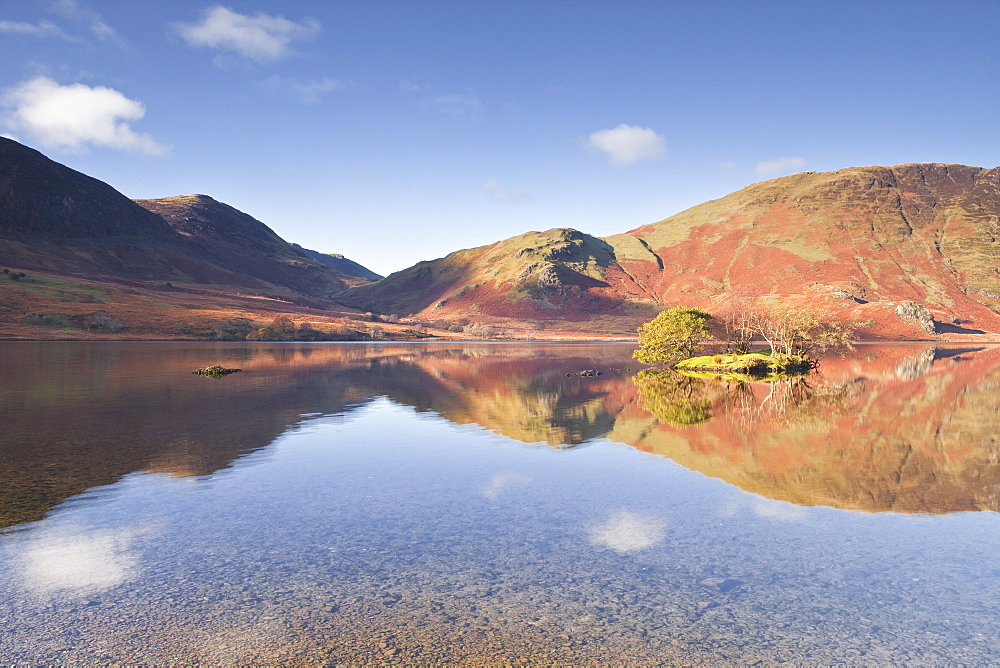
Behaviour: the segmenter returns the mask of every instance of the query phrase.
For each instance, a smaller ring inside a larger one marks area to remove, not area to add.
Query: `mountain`
[[[438,317],[451,317],[471,314],[520,319],[584,321],[609,314],[640,322],[654,315],[659,310],[651,296],[618,263],[616,249],[606,241],[572,229],[563,228],[539,232],[531,232],[483,247],[458,251],[438,260],[421,262],[375,283],[351,289],[337,297],[342,303],[382,313],[421,313]]]
[[[320,300],[366,279],[347,276],[293,248],[259,220],[204,195],[132,201],[107,184],[52,161],[39,152],[8,139],[0,137],[0,265],[29,271],[50,272],[91,280],[169,282],[268,294],[287,298],[297,295]]]
[[[157,199],[135,200],[136,204],[162,218],[177,235],[198,248],[200,259],[231,272],[250,276],[256,280],[291,289],[302,294],[317,297],[325,297],[348,286],[367,282],[346,276],[311,258],[284,240],[266,225],[247,214],[205,195],[191,195]]]
[[[708,307],[736,288],[749,288],[761,294],[775,294],[882,321],[896,313],[903,302],[914,302],[930,311],[945,332],[958,320],[967,334],[978,327],[1000,332],[997,311],[1000,305],[1000,168],[988,170],[960,165],[914,164],[891,167],[857,167],[826,173],[804,173],[752,185],[725,197],[700,205],[660,222],[605,239],[619,249],[618,262],[662,304],[688,303]]]
[[[824,173],[809,172],[758,183],[653,224],[601,239],[570,229],[532,232],[479,248],[459,251],[440,259],[419,263],[374,284],[351,288],[337,298],[343,303],[379,312],[447,317],[463,313],[482,317],[550,321],[606,321],[625,330],[664,307],[681,304],[711,309],[746,296],[817,308],[835,317],[867,324],[862,335],[912,338],[944,333],[966,336],[1000,331],[1000,170],[941,164],[914,164],[891,167],[859,167]]]
[[[328,266],[346,276],[361,278],[371,281],[375,281],[385,278],[368,269],[362,265],[347,258],[341,254],[327,253],[323,253],[305,248],[292,242],[291,246],[307,256]]]

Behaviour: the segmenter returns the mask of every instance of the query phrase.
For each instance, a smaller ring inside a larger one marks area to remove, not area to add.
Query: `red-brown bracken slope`
[[[447,316],[474,314],[478,318],[601,322],[604,328],[629,329],[659,309],[680,304],[712,309],[732,299],[755,296],[767,301],[810,306],[834,317],[866,324],[859,334],[876,338],[993,337],[1000,329],[1000,170],[940,164],[915,164],[890,167],[859,167],[824,173],[804,173],[755,184],[656,223],[601,240],[568,228],[535,232],[410,267],[374,284],[352,288],[340,297],[344,303],[377,311]]]

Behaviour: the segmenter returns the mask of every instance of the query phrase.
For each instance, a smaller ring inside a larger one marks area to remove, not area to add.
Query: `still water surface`
[[[1000,656],[1000,347],[934,348],[921,345],[866,346],[803,380],[767,385],[638,374],[627,344],[413,344],[7,343],[0,352],[0,663],[60,664],[131,663],[489,663],[991,663]],[[220,380],[191,375],[191,369],[216,363],[244,370]],[[566,376],[583,368],[603,371],[597,378]]]

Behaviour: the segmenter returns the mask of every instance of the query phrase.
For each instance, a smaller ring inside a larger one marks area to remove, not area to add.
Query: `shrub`
[[[124,328],[124,324],[119,320],[111,315],[106,311],[100,310],[93,315],[87,325],[88,330],[100,332],[111,333],[120,331]]]
[[[708,313],[690,307],[676,307],[659,313],[652,321],[645,323],[638,328],[639,335],[638,340],[640,346],[633,354],[634,358],[645,364],[666,363],[693,356],[701,347],[700,342],[704,339],[712,338],[705,323],[712,318]]]
[[[223,340],[246,340],[249,334],[258,328],[249,318],[234,318],[232,319],[215,321],[210,324],[211,330],[209,336],[214,339]]]
[[[462,331],[467,334],[482,338],[493,338],[496,334],[496,329],[490,326],[476,323],[478,324],[464,326]]]

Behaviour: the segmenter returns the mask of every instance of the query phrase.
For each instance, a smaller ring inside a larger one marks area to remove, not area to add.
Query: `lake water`
[[[1000,347],[863,346],[805,379],[763,385],[639,374],[628,344],[403,344],[5,343],[0,354],[0,664],[209,663],[270,664],[472,663],[481,664],[839,663],[985,664],[1000,658]],[[210,363],[243,369],[219,380],[191,374]],[[584,369],[602,370],[599,377],[567,376]]]

